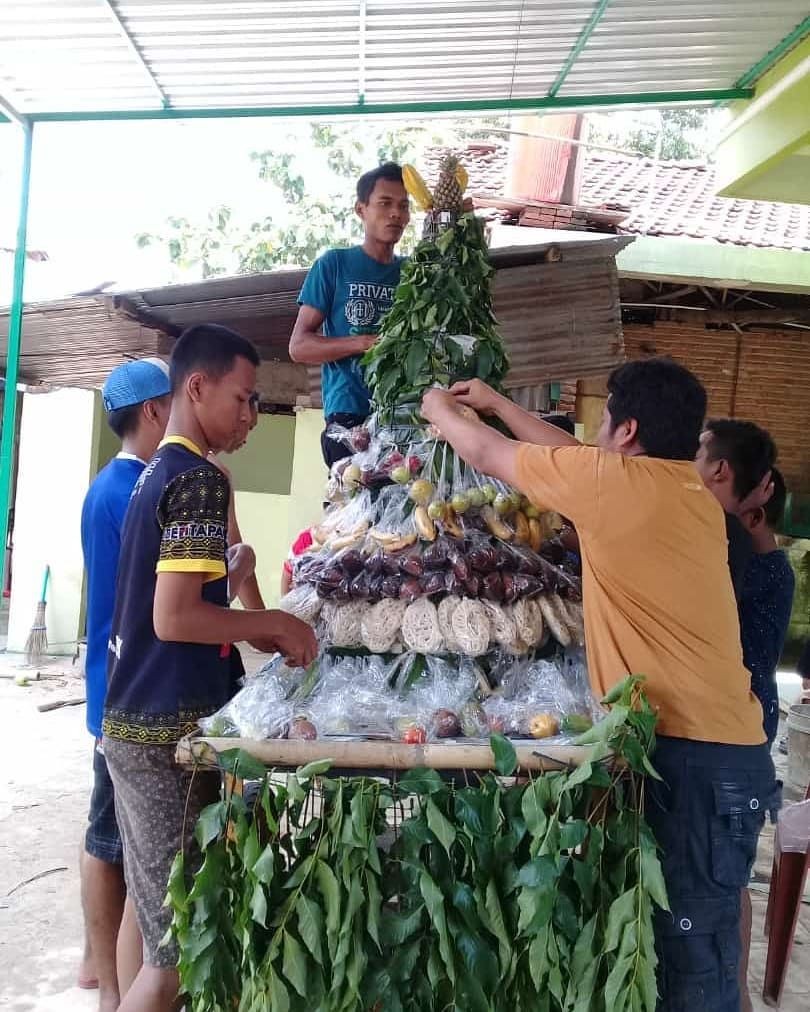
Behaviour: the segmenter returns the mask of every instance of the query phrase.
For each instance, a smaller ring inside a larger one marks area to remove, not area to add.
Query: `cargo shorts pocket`
[[[656,932],[661,963],[659,975],[660,1002],[657,1009],[661,1012],[737,1012],[739,999],[737,973],[740,951],[738,909],[719,900],[692,899],[675,906],[671,915],[660,912],[656,919]]]
[[[750,873],[756,854],[758,839],[764,825],[766,814],[779,808],[780,792],[773,780],[741,775],[737,773],[735,778],[712,780],[714,811],[711,822],[711,845],[712,877],[719,886],[742,888],[748,884]]]

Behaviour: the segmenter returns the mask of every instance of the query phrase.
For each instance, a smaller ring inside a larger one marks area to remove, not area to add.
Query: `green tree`
[[[250,157],[257,167],[259,178],[274,190],[274,211],[247,225],[237,223],[232,208],[224,203],[211,210],[203,221],[193,222],[183,217],[170,217],[160,231],[139,233],[135,240],[141,248],[152,246],[164,247],[172,264],[183,271],[196,271],[204,278],[229,273],[246,273],[288,266],[308,266],[327,248],[356,241],[363,233],[354,209],[356,179],[367,168],[385,161],[418,161],[422,147],[438,140],[427,126],[382,127],[337,126],[330,124],[312,124],[309,144],[305,151],[269,150],[253,152]],[[311,159],[313,149],[332,175],[326,193],[319,193],[307,180],[307,158]],[[415,237],[412,225],[403,238],[402,249],[412,248]]]
[[[722,112],[713,109],[695,108],[673,108],[649,113],[629,114],[593,114],[588,117],[590,129],[589,139],[594,142],[626,149],[650,157],[655,155],[660,133],[660,158],[667,160],[709,160],[714,143],[713,126]]]

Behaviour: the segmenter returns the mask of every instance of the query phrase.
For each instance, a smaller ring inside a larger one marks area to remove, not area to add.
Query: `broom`
[[[25,644],[25,663],[30,666],[38,666],[48,649],[47,632],[45,621],[46,609],[46,598],[50,572],[50,567],[46,565],[40,599],[37,605],[34,621]]]

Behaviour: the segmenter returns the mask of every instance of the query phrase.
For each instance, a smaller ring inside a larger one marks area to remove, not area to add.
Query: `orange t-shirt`
[[[518,453],[518,486],[537,507],[555,510],[572,520],[579,535],[582,559],[586,643],[590,676],[595,693],[601,694],[629,674],[646,675],[645,691],[659,715],[658,731],[664,735],[717,743],[752,745],[764,742],[762,707],[750,690],[750,675],[743,664],[738,615],[727,563],[727,544],[723,509],[702,483],[693,463],[640,456],[630,457],[586,446],[550,447],[521,444]]]

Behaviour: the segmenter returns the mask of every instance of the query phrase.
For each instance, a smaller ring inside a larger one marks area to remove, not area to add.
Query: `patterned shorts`
[[[186,867],[194,870],[199,866],[200,854],[192,835],[201,809],[216,801],[219,795],[219,775],[212,773],[193,772],[179,768],[174,760],[175,746],[134,744],[104,737],[103,743],[105,756],[115,790],[116,815],[124,846],[124,871],[128,893],[132,899],[144,944],[144,960],[149,965],[162,968],[175,967],[179,953],[175,944],[160,945],[172,919],[172,910],[163,907],[171,865],[181,844],[187,855]]]

